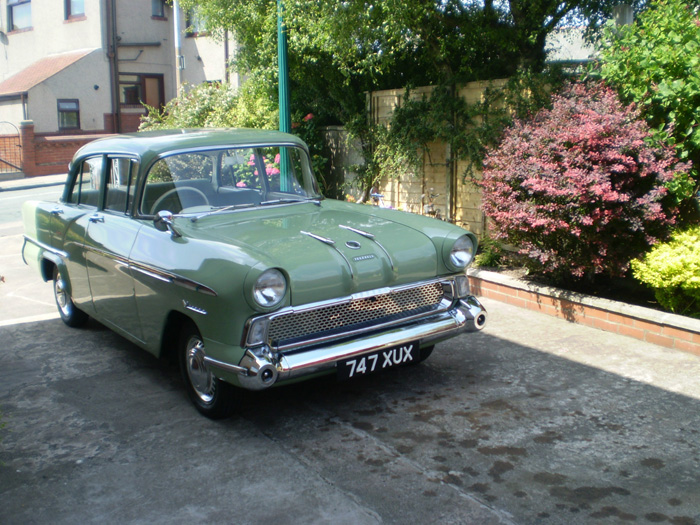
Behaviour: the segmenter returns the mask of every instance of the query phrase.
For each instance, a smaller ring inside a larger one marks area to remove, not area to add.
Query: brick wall
[[[20,139],[22,155],[22,171],[26,177],[66,173],[68,165],[76,151],[85,144],[106,134],[99,132],[77,135],[45,134],[35,134],[33,121],[25,121],[20,124]]]
[[[658,345],[700,355],[700,320],[694,319],[641,307],[593,297],[529,283],[498,274],[477,269],[469,270],[470,287],[475,295],[485,297],[516,306],[536,311],[572,322],[627,336]]]

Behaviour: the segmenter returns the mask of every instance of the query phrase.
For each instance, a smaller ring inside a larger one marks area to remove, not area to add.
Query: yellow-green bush
[[[669,242],[660,244],[653,249],[641,260],[632,261],[633,274],[637,279],[653,288],[657,299],[661,306],[673,312],[694,317],[700,317],[700,226],[696,226],[684,231],[676,232]]]

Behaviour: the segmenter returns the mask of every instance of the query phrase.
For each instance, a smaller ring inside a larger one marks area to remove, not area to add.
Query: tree
[[[288,31],[291,106],[300,116],[312,112],[321,124],[342,124],[360,141],[365,159],[370,159],[374,138],[378,133],[367,120],[365,92],[382,89],[433,84],[449,88],[460,82],[508,77],[521,68],[539,72],[544,66],[544,45],[546,36],[561,24],[585,19],[595,26],[619,0],[410,0],[351,0],[340,2],[308,0],[284,0],[285,20]],[[277,73],[276,56],[277,1],[273,0],[180,0],[181,7],[195,9],[214,35],[229,31],[234,33],[239,44],[233,66],[257,83],[255,94],[270,101],[257,107],[276,106]],[[366,163],[366,190],[376,173]]]
[[[635,103],[653,130],[656,139],[674,145],[679,159],[692,161],[691,178],[679,178],[671,185],[675,192],[686,199],[685,206],[687,215],[693,211],[692,201],[688,200],[697,190],[700,183],[700,68],[700,7],[697,3],[680,0],[659,0],[653,2],[648,10],[641,13],[633,25],[618,28],[612,25],[606,26],[601,41],[599,66],[596,72],[607,82],[616,88],[625,103]]]

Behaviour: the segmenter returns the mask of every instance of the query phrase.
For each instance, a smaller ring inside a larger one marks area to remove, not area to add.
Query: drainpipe
[[[114,131],[118,133],[122,132],[119,93],[118,43],[116,8],[116,0],[106,0],[107,30],[107,41],[108,52],[107,54],[109,62],[111,95],[111,106]]]
[[[224,32],[224,60],[225,64],[224,65],[225,69],[224,74],[225,83],[228,84],[230,79],[229,68],[229,41],[228,32],[226,29]]]
[[[175,97],[179,95],[180,88],[182,81],[181,74],[181,70],[184,69],[184,57],[182,56],[181,43],[180,16],[179,0],[174,0],[173,3],[174,37],[175,53]]]

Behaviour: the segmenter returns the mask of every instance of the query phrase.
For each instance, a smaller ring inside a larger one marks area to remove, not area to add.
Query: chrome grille
[[[349,330],[386,321],[392,321],[433,310],[439,307],[444,294],[442,284],[437,281],[412,288],[402,289],[389,293],[356,299],[349,302],[328,305],[313,309],[274,316],[271,320],[268,335],[272,346],[278,346],[286,342],[292,342]]]

